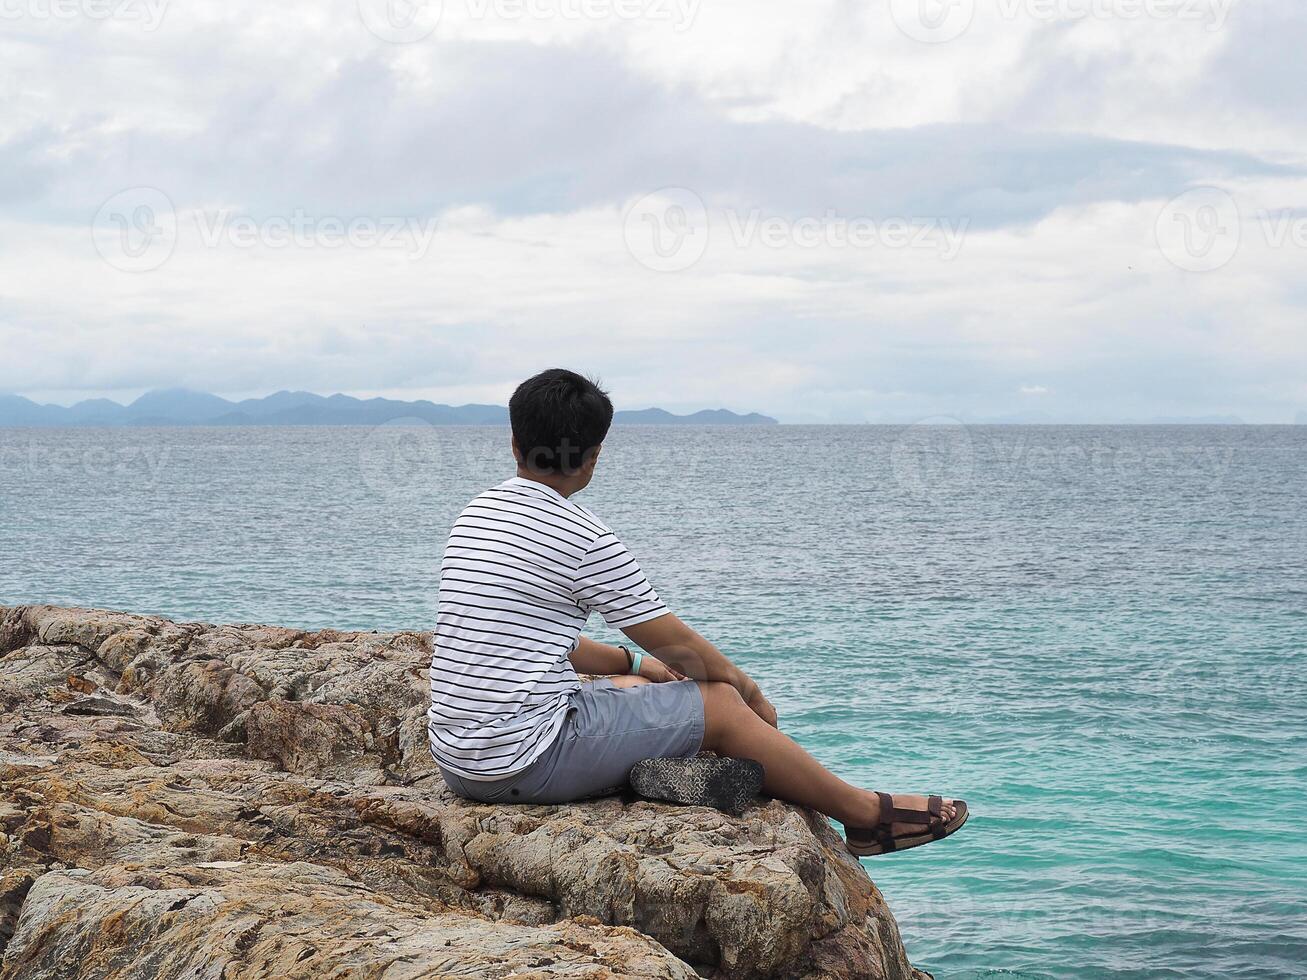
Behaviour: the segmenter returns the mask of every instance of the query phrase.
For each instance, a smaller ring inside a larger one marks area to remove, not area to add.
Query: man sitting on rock
[[[601,519],[573,499],[593,478],[614,411],[606,392],[575,372],[553,368],[524,381],[510,399],[510,416],[517,475],[475,497],[457,518],[444,553],[431,670],[430,745],[448,787],[462,797],[488,803],[564,803],[612,791],[630,782],[645,796],[736,810],[760,788],[778,798],[814,808],[844,823],[849,850],[862,856],[902,850],[950,835],[965,823],[968,808],[961,800],[865,791],[834,776],[777,727],[777,713],[754,681],[664,605],[625,546]],[[592,610],[641,649],[604,645],[579,635]],[[577,674],[620,675],[582,683]],[[705,749],[719,758],[694,758]]]

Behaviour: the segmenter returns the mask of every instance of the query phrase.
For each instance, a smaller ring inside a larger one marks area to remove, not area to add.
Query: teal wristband
[[[632,654],[632,665],[630,670],[630,674],[635,675],[639,675],[644,653],[640,651],[634,651]]]

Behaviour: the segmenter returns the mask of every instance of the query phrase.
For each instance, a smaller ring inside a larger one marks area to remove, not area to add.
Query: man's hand
[[[663,663],[662,661],[651,655],[645,655],[642,660],[638,675],[656,683],[685,680],[685,675]]]
[[[735,687],[746,704],[762,719],[774,727],[777,723],[775,710],[748,676],[732,664],[717,648],[673,614],[668,613],[645,622],[623,628],[623,632],[646,651],[678,666],[671,670],[679,676],[683,673],[696,681],[712,681],[728,683]]]
[[[777,714],[775,709],[762,693],[760,688],[755,685],[753,698],[746,702],[749,708],[753,710],[764,722],[773,727],[778,727]]]

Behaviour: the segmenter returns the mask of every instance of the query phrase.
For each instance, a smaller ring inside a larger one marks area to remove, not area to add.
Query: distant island
[[[72,406],[42,405],[18,395],[0,395],[0,426],[68,427],[73,426],[124,426],[375,425],[406,420],[437,425],[497,425],[509,423],[507,407],[477,404],[450,406],[424,400],[406,401],[381,398],[361,399],[341,394],[325,396],[302,391],[283,391],[261,398],[232,401],[213,394],[185,389],[151,390],[126,406],[104,398],[82,401]],[[680,416],[658,408],[617,411],[613,421],[620,424],[735,425],[773,425],[778,420],[756,413],[740,414],[724,409],[704,410]]]

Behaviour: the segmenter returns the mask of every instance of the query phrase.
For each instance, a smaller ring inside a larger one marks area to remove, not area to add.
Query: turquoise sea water
[[[1307,427],[939,427],[620,428],[609,437],[596,484],[582,496],[632,547],[668,603],[753,673],[778,707],[783,728],[843,775],[872,788],[939,791],[969,799],[975,817],[954,840],[866,863],[897,913],[912,960],[940,977],[1299,977],[1307,967]],[[384,629],[431,626],[439,556],[450,520],[474,492],[509,475],[506,429],[385,428],[0,430],[0,602],[84,603],[196,619]]]

